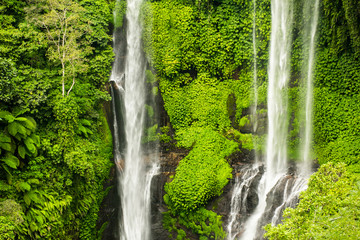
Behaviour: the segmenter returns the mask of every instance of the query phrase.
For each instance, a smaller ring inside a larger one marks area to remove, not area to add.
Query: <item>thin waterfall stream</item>
[[[307,24],[305,24],[307,29],[307,37],[305,45],[308,45],[308,54],[306,80],[306,87],[305,120],[305,124],[304,139],[302,155],[301,171],[305,176],[309,176],[311,173],[311,155],[310,153],[312,137],[312,132],[313,94],[313,76],[315,53],[315,44],[316,36],[319,14],[319,0],[315,0],[313,10],[313,12],[311,8],[313,0],[306,0],[304,10],[304,15],[310,17],[311,21]]]

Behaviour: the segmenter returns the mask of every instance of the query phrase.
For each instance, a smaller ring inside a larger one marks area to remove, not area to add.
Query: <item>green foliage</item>
[[[66,55],[65,73],[67,80],[65,84],[66,90],[72,89],[66,99],[61,98],[62,92],[59,86],[63,69],[59,61],[53,59],[57,50],[56,45],[51,39],[56,37],[57,29],[52,23],[54,11],[61,11],[58,3],[67,4],[71,1],[31,1],[30,6],[23,1],[13,0],[4,2],[0,8],[0,88],[1,92],[0,107],[0,196],[13,199],[20,204],[24,213],[24,222],[14,228],[14,224],[0,216],[0,229],[12,229],[5,234],[0,233],[1,237],[23,239],[67,239],[92,238],[96,233],[97,212],[103,196],[103,183],[112,165],[110,160],[112,156],[112,140],[102,108],[102,103],[110,98],[104,87],[109,78],[109,72],[114,54],[110,45],[111,37],[109,28],[112,20],[112,4],[105,0],[86,0],[72,1],[68,7],[66,16],[68,24],[65,50]],[[42,25],[36,24],[41,20],[47,24],[48,30]],[[33,8],[33,12],[25,11],[26,5]],[[52,12],[48,11],[51,7],[49,2],[54,3]],[[74,78],[77,83],[72,87]],[[86,34],[80,32],[86,28]]]
[[[170,232],[176,232],[177,234],[176,240],[177,239],[181,240],[186,238],[186,232],[182,229],[177,229],[177,224],[181,224],[187,228],[192,230],[192,232],[198,235],[200,239],[225,239],[226,235],[223,230],[222,225],[221,216],[217,214],[202,207],[196,211],[188,214],[189,215],[181,214],[177,217],[173,217],[170,212],[165,212],[163,215],[164,228]]]
[[[17,169],[21,163],[19,159],[25,159],[26,155],[31,157],[36,156],[38,152],[37,148],[40,144],[40,140],[39,136],[34,133],[36,129],[36,123],[34,119],[30,117],[20,117],[17,115],[22,113],[21,111],[12,115],[10,112],[4,111],[0,111],[0,150],[0,165],[6,176],[9,183],[11,183],[12,175],[12,171],[8,168]]]
[[[359,215],[360,217],[360,189],[359,182],[355,183],[354,179],[346,169],[345,164],[336,164],[328,163],[321,166],[317,172],[310,177],[308,189],[301,194],[298,206],[294,209],[289,208],[285,210],[283,223],[276,226],[267,225],[265,228],[267,232],[265,236],[269,239],[285,239],[289,240],[294,239],[355,239],[359,236],[360,232]]]
[[[15,88],[15,84],[13,80],[17,73],[17,71],[15,67],[13,62],[10,60],[4,59],[0,57],[0,101],[6,102],[10,102],[13,98],[15,94],[13,90]]]
[[[345,96],[332,91],[328,88],[317,88],[315,91],[315,116],[314,120],[315,126],[315,140],[317,144],[317,152],[320,164],[328,161],[339,162],[344,162],[350,165],[354,165],[359,164],[360,145],[359,138],[359,120],[358,113],[360,110],[360,105],[358,99],[358,95],[352,96]],[[358,171],[358,167],[352,167],[353,170]]]
[[[238,146],[235,142],[231,142],[219,134],[209,129],[203,128],[192,128],[178,131],[178,142],[181,147],[192,148],[188,156],[180,162],[176,170],[176,174],[174,180],[170,183],[165,185],[165,190],[168,194],[164,198],[165,202],[173,214],[179,214],[180,212],[187,213],[191,212],[206,204],[209,199],[222,193],[222,188],[227,184],[228,179],[232,177],[230,166],[224,158],[228,156],[236,150]]]
[[[0,240],[16,239],[15,238],[16,234],[15,233],[16,227],[24,221],[23,214],[21,207],[18,203],[11,199],[7,199],[7,200],[0,202]]]
[[[117,28],[121,27],[123,26],[123,22],[126,12],[127,2],[124,0],[120,1],[116,1],[114,11],[115,12],[114,17],[114,27]]]

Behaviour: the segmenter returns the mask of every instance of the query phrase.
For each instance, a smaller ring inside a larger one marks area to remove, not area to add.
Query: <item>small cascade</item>
[[[312,135],[312,126],[313,90],[313,75],[315,52],[315,46],[316,36],[319,14],[319,0],[315,0],[314,4],[313,9],[311,8],[313,1],[311,0],[306,0],[304,7],[304,19],[311,19],[309,23],[305,24],[306,29],[305,44],[304,44],[308,49],[306,79],[306,92],[305,113],[305,117],[304,121],[305,127],[303,139],[302,154],[301,173],[308,177],[311,173],[311,164],[312,164],[310,151],[311,147]]]
[[[227,226],[227,239],[232,240],[236,239],[241,228],[242,222],[239,218],[239,214],[246,215],[249,211],[248,207],[247,207],[249,192],[251,190],[251,186],[256,183],[261,175],[259,166],[253,166],[255,167],[244,168],[236,178],[235,182],[236,182],[232,190],[231,207],[228,225]]]
[[[119,183],[118,188],[120,193],[121,203],[121,214],[119,222],[119,238],[122,240],[136,240],[140,239],[145,240],[150,239],[150,200],[151,184],[153,176],[159,172],[158,153],[147,153],[146,158],[143,149],[142,138],[146,121],[145,106],[147,99],[145,83],[145,77],[146,63],[141,44],[141,28],[139,16],[142,0],[127,0],[127,7],[126,18],[124,21],[124,27],[118,23],[114,26],[120,25],[114,29],[114,47],[115,59],[110,80],[112,83],[112,90],[114,123],[113,127],[114,133],[114,159],[118,169]],[[115,11],[113,19],[117,19]],[[120,4],[119,0],[115,4]]]
[[[274,226],[280,223],[282,218],[282,212],[288,207],[293,207],[297,204],[299,195],[302,191],[306,190],[307,186],[307,180],[301,177],[297,177],[295,178],[287,178],[283,193],[282,204],[275,209],[271,222]]]

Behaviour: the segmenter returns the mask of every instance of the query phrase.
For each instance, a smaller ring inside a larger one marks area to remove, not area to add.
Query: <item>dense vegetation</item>
[[[104,87],[108,79],[113,55],[111,45],[111,30],[108,24],[112,22],[112,2],[101,0],[94,1],[85,0],[77,1],[33,0],[29,1],[11,0],[1,0],[0,12],[0,157],[0,239],[95,239],[98,234],[95,229],[99,207],[104,195],[103,182],[108,177],[111,166],[112,141],[102,106],[103,102],[110,99]],[[57,19],[60,14],[63,18]]]
[[[96,239],[102,235],[95,228],[100,203],[104,195],[103,182],[108,177],[111,166],[112,140],[101,104],[111,99],[105,89],[113,59],[111,44],[112,25],[122,27],[126,6],[124,1],[116,5],[113,0],[1,0],[0,17],[0,239]],[[166,193],[164,200],[170,210],[164,214],[164,227],[177,239],[187,238],[184,229],[191,230],[202,239],[221,239],[225,237],[221,216],[205,208],[210,199],[221,194],[232,175],[228,160],[230,155],[238,151],[255,149],[262,150],[265,136],[251,136],[246,129],[251,121],[250,109],[253,104],[253,1],[237,0],[156,0],[145,2],[142,9],[144,49],[155,78],[147,71],[148,77],[157,81],[171,124],[162,127],[162,140],[190,150],[189,154],[180,162],[173,180],[165,186]],[[359,234],[359,182],[357,175],[360,171],[360,58],[359,0],[322,0],[321,5],[315,69],[314,134],[313,158],[323,166],[311,177],[308,188],[296,209],[287,211],[283,226],[266,227],[269,239],[345,239]],[[296,160],[298,156],[301,109],[303,54],[303,34],[305,30],[302,18],[304,1],[294,1],[293,39],[291,83],[289,88],[291,131],[289,136],[290,158]],[[266,113],[267,72],[271,19],[270,0],[256,0],[256,35],[259,101],[258,115]],[[147,141],[151,141],[156,134],[156,128],[150,128]],[[352,227],[352,232],[343,232],[344,225]],[[167,135],[170,128],[175,130],[175,135]],[[112,13],[114,8],[118,13],[114,21]]]

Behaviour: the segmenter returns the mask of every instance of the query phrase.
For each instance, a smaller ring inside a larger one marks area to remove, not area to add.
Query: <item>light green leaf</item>
[[[87,126],[91,126],[91,122],[89,120],[85,119],[81,119],[80,122],[81,124]]]
[[[28,119],[24,117],[19,117],[15,118],[16,121],[20,121],[25,122],[23,121],[28,121]]]
[[[12,155],[8,154],[5,158],[1,159],[3,161],[10,167],[15,169],[19,166],[20,162],[18,158]]]
[[[24,142],[26,147],[31,154],[34,154],[36,152],[36,148],[34,144],[34,141],[29,137],[25,139]]]
[[[33,134],[30,135],[30,137],[37,146],[40,145],[40,137],[37,135],[33,133]]]
[[[19,133],[24,136],[26,136],[27,135],[26,128],[21,124],[17,122],[13,122],[8,125],[8,131],[10,134],[10,135],[14,136],[18,133]]]
[[[36,124],[34,120],[32,118],[28,117],[25,119],[27,120],[21,123],[28,129],[32,131],[34,131],[36,128]]]
[[[12,148],[11,143],[0,142],[0,147],[5,150],[10,152]]]
[[[31,186],[26,182],[20,182],[19,185],[20,190],[25,191],[30,191],[31,190]]]
[[[6,111],[0,111],[0,118],[3,119],[7,120],[9,123],[12,123],[15,119],[14,115],[13,117],[12,114]]]
[[[11,143],[11,137],[3,133],[0,133],[0,142],[9,143]]]
[[[29,179],[26,181],[30,184],[38,184],[36,185],[40,184],[40,181],[38,179],[32,178],[34,179]]]

